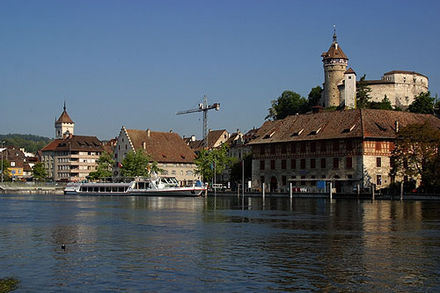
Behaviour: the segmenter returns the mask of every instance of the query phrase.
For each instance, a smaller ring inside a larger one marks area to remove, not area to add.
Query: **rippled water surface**
[[[132,292],[205,291],[247,292],[258,291],[302,291],[413,292],[440,292],[440,202],[401,201],[375,201],[308,199],[273,199],[246,198],[244,209],[236,197],[218,198],[102,197],[79,197],[40,195],[0,195],[0,278],[12,276],[20,280],[20,291],[128,291]],[[62,244],[66,244],[66,250],[61,249]]]

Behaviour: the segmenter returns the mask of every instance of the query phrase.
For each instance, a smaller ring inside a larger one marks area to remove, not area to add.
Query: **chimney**
[[[191,136],[191,141],[194,141],[192,142],[196,141],[196,136],[194,135]]]
[[[399,121],[396,120],[395,123],[395,132],[398,133],[399,131]]]
[[[173,133],[173,132],[172,128],[169,132],[169,133]]]
[[[144,141],[143,140],[142,145],[143,149],[146,150],[146,142]]]
[[[151,130],[149,129],[146,130],[147,134],[147,137],[150,137],[151,135]]]

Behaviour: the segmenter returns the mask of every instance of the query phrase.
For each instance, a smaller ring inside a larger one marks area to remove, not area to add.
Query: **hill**
[[[53,139],[46,137],[39,136],[28,134],[8,134],[4,135],[0,134],[0,141],[4,141],[6,146],[13,146],[26,149],[24,151],[35,153],[41,149],[49,143]]]

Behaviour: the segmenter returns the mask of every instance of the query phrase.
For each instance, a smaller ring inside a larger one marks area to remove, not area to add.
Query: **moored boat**
[[[64,195],[108,195],[139,196],[200,196],[207,188],[200,182],[198,182],[192,186],[180,187],[178,181],[173,177],[157,177],[155,178],[137,178],[131,182],[111,183],[88,182],[84,183],[69,183],[64,190]]]

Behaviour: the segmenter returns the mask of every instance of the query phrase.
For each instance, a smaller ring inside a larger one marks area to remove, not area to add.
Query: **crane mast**
[[[181,111],[177,112],[176,115],[179,115],[192,113],[199,112],[203,112],[203,132],[204,148],[207,149],[208,147],[208,135],[207,131],[208,127],[208,123],[207,112],[210,110],[214,109],[219,112],[220,107],[220,103],[215,103],[211,105],[208,105],[206,94],[203,98],[203,102],[199,104],[198,108]]]

